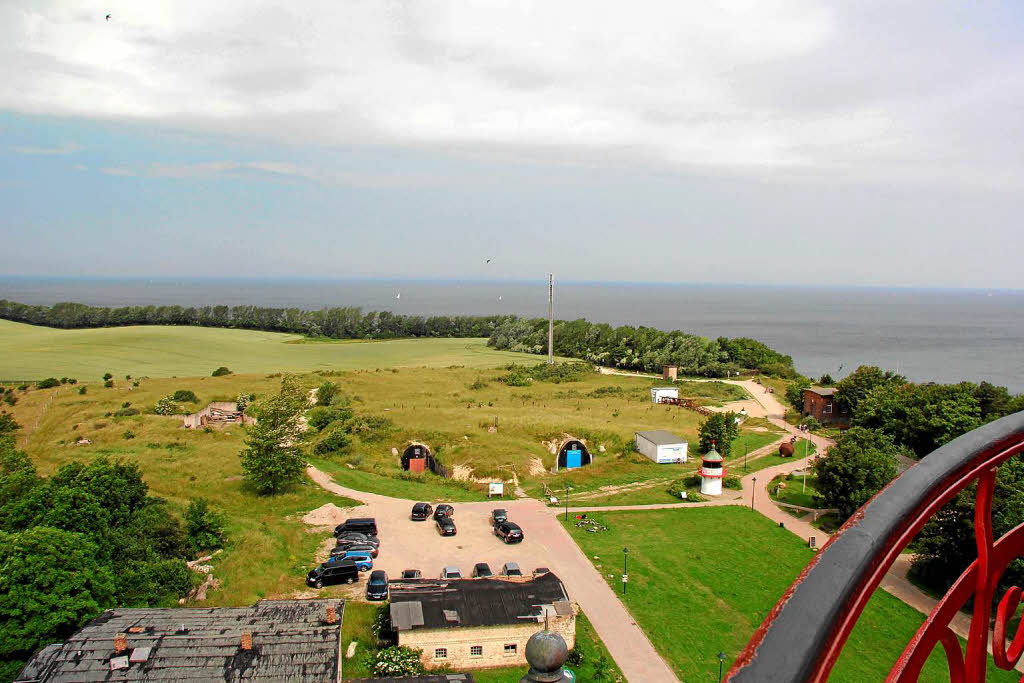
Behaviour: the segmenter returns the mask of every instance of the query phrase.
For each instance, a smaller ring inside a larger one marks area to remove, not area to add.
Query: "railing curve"
[[[978,557],[953,585],[908,644],[886,679],[892,682],[916,681],[923,664],[938,643],[943,646],[953,683],[984,681],[987,663],[992,601],[999,579],[1009,563],[1024,554],[1024,523],[993,541],[991,523],[991,506],[996,466],[1024,451],[1024,412],[1005,417],[970,432],[937,449],[901,475],[859,509],[824,546],[776,604],[727,673],[727,682],[825,682],[865,605],[898,556],[931,517],[973,481],[979,482],[975,510],[975,526]],[[1014,587],[1004,595],[997,609],[992,647],[996,667],[1013,669],[1024,651],[1024,626],[1006,643],[1006,628],[1023,596],[1020,588]],[[959,609],[976,596],[966,654],[949,625]]]

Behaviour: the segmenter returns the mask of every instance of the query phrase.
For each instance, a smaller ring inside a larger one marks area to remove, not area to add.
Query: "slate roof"
[[[488,626],[543,622],[545,612],[557,616],[567,616],[573,613],[564,585],[552,572],[530,580],[484,579],[428,580],[393,580],[390,586],[391,612],[393,624],[400,631],[404,630]]]
[[[641,437],[656,445],[674,445],[686,443],[685,439],[665,430],[658,430],[640,431],[635,434]]]
[[[835,388],[807,387],[803,390],[814,393],[820,396],[825,397],[833,396],[836,392]]]
[[[158,609],[115,609],[106,611],[62,643],[51,645],[38,652],[23,669],[16,681],[137,681],[145,680],[204,681],[337,681],[344,602],[340,600],[266,600],[249,607]],[[114,648],[116,634],[126,634],[128,647],[119,657]],[[242,649],[242,633],[252,633],[252,650]],[[336,623],[327,624],[327,607],[335,608]]]

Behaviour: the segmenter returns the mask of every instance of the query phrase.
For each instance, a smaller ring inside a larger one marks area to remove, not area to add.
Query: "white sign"
[[[496,483],[489,483],[488,495],[489,497],[493,495],[502,496],[504,495],[504,484],[500,482]]]
[[[623,583],[627,583],[628,581],[628,574],[623,574],[622,577],[622,581]]]

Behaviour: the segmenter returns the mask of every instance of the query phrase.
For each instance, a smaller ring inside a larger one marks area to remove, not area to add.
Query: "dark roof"
[[[449,673],[447,674],[422,676],[414,677],[390,678],[356,679],[345,679],[345,683],[473,683],[476,681],[471,673]]]
[[[342,600],[266,600],[249,607],[159,609],[151,608],[108,610],[82,628],[65,642],[48,646],[35,655],[24,668],[16,680],[47,681],[132,681],[147,680],[238,681],[242,679],[264,681],[310,680],[337,681],[340,634],[344,605]],[[127,635],[127,648],[119,659],[113,648],[116,634]],[[243,650],[241,644],[244,631],[252,634],[252,650]],[[336,609],[336,623],[327,624],[327,607]]]
[[[390,588],[392,622],[399,631],[417,628],[447,628],[519,624],[530,621],[537,623],[542,622],[547,611],[560,615],[572,614],[569,599],[562,582],[551,572],[529,580],[510,580],[506,579],[402,580],[393,581]]]
[[[686,440],[665,430],[658,430],[640,431],[635,434],[649,441],[657,445],[673,445],[686,443]]]
[[[803,391],[808,391],[816,394],[820,396],[827,397],[833,396],[836,392],[835,388],[807,387]]]

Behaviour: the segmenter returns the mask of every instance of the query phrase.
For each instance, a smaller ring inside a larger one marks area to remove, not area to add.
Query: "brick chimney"
[[[335,606],[327,606],[327,623],[332,625],[338,622],[336,610]]]
[[[252,650],[253,646],[252,631],[244,631],[241,636],[241,649],[246,650]]]
[[[128,649],[127,634],[125,633],[117,633],[114,638],[114,648],[115,654],[119,655],[123,653]]]

